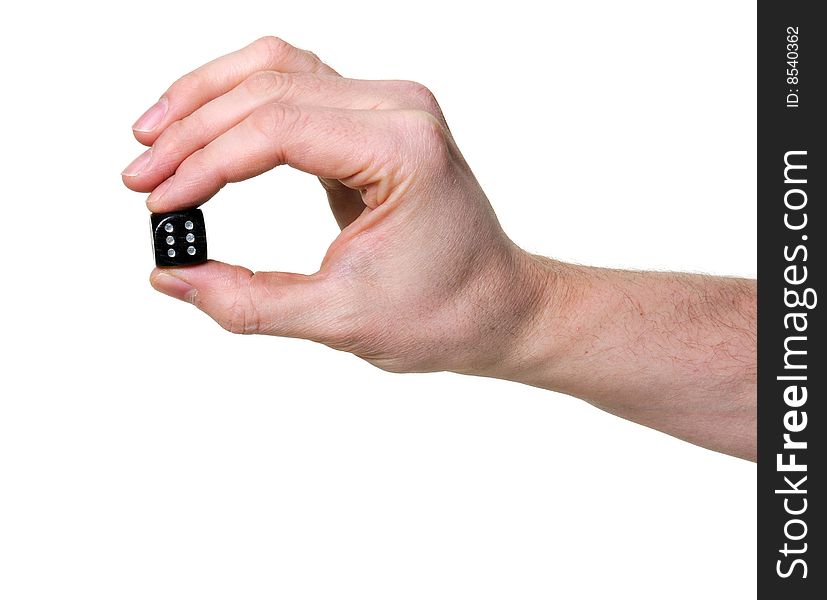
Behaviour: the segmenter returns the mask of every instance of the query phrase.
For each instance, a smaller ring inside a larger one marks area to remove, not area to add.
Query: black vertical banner
[[[827,76],[827,25],[821,1],[772,0],[758,3],[758,429],[758,583],[759,599],[827,599],[827,536],[824,531],[827,508],[824,464],[827,460],[827,384],[827,357],[825,353],[827,294],[824,286],[827,186],[827,133],[824,115],[827,110],[824,81]]]

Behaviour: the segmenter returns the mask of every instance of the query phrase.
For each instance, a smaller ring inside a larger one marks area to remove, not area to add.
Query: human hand
[[[208,64],[178,80],[134,126],[136,139],[152,147],[125,169],[123,180],[131,190],[151,193],[146,203],[153,212],[165,212],[200,205],[228,183],[243,180],[285,164],[318,176],[342,231],[330,246],[317,273],[306,275],[278,272],[257,273],[215,261],[180,269],[154,269],[150,281],[157,290],[195,305],[231,331],[309,338],[357,355],[388,371],[447,370],[505,378],[581,397],[607,411],[700,445],[745,458],[755,457],[755,281],[674,273],[645,273],[568,265],[524,253],[505,236],[484,194],[456,146],[432,93],[419,84],[401,81],[363,81],[343,78],[313,55],[273,38],[266,38]]]
[[[320,177],[341,232],[330,246],[317,273],[306,275],[278,272],[257,272],[213,260],[195,267],[153,270],[150,283],[159,291],[194,304],[231,332],[268,334],[311,339],[357,355],[388,371],[448,370],[492,375],[525,349],[524,334],[540,311],[546,310],[553,272],[513,244],[502,230],[485,195],[456,146],[433,94],[420,84],[403,81],[366,81],[343,78],[312,54],[268,36],[240,50],[205,65],[178,80],[134,126],[135,137],[150,148],[123,171],[124,184],[134,191],[151,192],[146,205],[156,213],[200,205],[229,183],[240,181],[285,164]]]

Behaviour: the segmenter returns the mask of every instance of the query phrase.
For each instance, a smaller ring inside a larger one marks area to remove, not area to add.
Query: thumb
[[[172,297],[192,303],[230,332],[247,334],[258,333],[325,341],[337,321],[331,310],[326,310],[332,296],[322,276],[275,272],[253,272],[248,269],[215,261],[210,261],[194,267],[154,269],[150,277],[150,283],[157,290]]]

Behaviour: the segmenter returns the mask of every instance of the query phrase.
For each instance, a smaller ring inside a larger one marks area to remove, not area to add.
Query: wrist
[[[479,345],[490,350],[486,356],[477,359],[469,369],[462,369],[463,373],[508,380],[553,389],[554,373],[570,351],[577,326],[575,321],[584,285],[588,277],[585,269],[526,252],[516,247],[508,274],[504,278],[504,293],[500,294],[502,321],[507,327],[490,329],[490,334],[496,338]]]

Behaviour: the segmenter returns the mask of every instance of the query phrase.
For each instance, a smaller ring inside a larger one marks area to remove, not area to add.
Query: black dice
[[[151,215],[151,226],[153,238],[155,262],[158,267],[184,266],[199,264],[207,261],[207,243],[204,219],[202,211],[197,208],[184,211],[165,213],[156,213]]]

